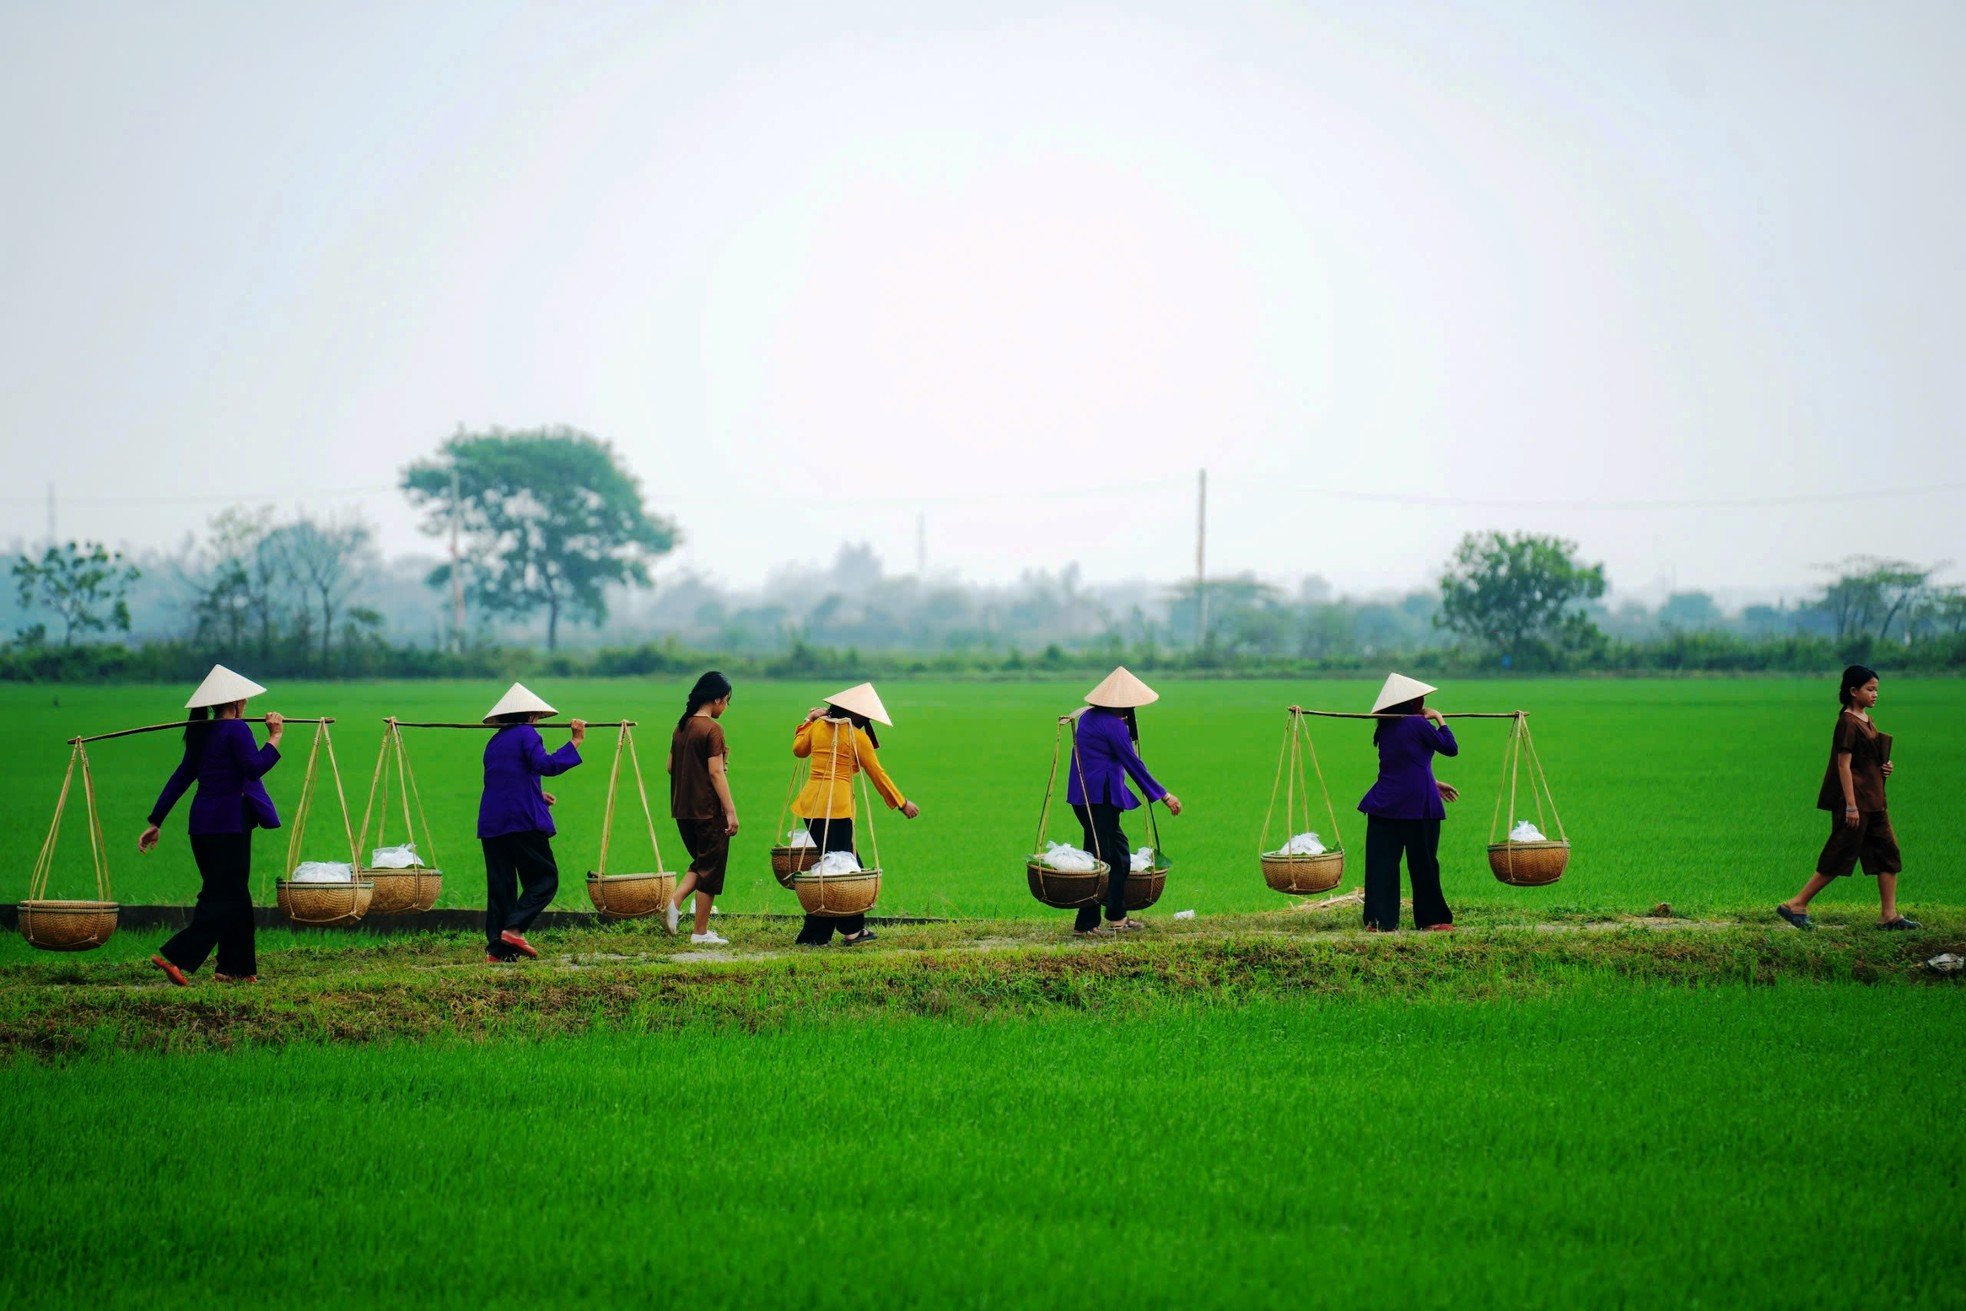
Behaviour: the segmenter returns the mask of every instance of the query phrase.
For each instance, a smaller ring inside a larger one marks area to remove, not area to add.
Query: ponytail
[[[705,705],[729,696],[733,690],[731,682],[720,672],[713,670],[705,673],[698,678],[688,695],[686,708],[676,725],[679,730]]]

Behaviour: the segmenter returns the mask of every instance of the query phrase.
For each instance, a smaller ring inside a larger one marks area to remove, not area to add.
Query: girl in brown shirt
[[[1896,879],[1902,868],[1901,855],[1889,820],[1884,781],[1894,770],[1890,757],[1892,738],[1878,731],[1868,712],[1878,699],[1878,674],[1867,666],[1851,665],[1843,673],[1838,694],[1843,707],[1837,719],[1828,767],[1818,797],[1817,808],[1831,812],[1831,832],[1817,860],[1816,871],[1795,897],[1777,907],[1777,915],[1799,929],[1815,928],[1806,910],[1812,898],[1837,878],[1850,875],[1860,863],[1865,873],[1877,878],[1881,905],[1880,927],[1891,930],[1914,930],[1921,925],[1897,912]]]

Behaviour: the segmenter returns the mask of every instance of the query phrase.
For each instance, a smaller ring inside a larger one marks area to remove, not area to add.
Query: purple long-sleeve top
[[[151,824],[160,826],[187,789],[195,782],[198,787],[189,809],[187,829],[191,835],[238,834],[256,827],[279,828],[280,818],[260,779],[278,763],[281,752],[271,744],[259,745],[250,726],[237,719],[221,719],[191,730],[193,736],[181,761],[164,786],[147,820]]]
[[[563,773],[581,763],[581,757],[571,741],[548,754],[538,730],[528,723],[501,727],[488,742],[484,752],[484,785],[478,821],[478,836],[483,839],[519,832],[557,833],[539,780]]]
[[[1459,747],[1451,731],[1416,714],[1394,721],[1378,721],[1385,726],[1379,742],[1380,768],[1379,777],[1357,807],[1367,815],[1391,819],[1445,819],[1445,808],[1438,791],[1431,763],[1433,755],[1457,756]]]
[[[1067,796],[1068,804],[1104,803],[1126,810],[1136,809],[1141,804],[1125,784],[1129,777],[1140,787],[1149,801],[1161,800],[1167,793],[1148,771],[1129,733],[1121,713],[1094,706],[1079,717],[1074,739],[1074,759],[1071,765]]]

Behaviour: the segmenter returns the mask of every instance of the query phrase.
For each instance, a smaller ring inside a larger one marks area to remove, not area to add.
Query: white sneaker
[[[665,905],[665,919],[666,931],[671,935],[677,934],[680,917],[680,909],[673,899]]]
[[[691,933],[692,944],[708,946],[721,945],[728,945],[728,940],[713,931],[702,933]]]

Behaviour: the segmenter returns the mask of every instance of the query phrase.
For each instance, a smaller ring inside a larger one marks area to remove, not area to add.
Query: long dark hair
[[[1424,695],[1387,708],[1380,714],[1387,715],[1409,716],[1419,714],[1424,702]],[[1387,718],[1380,718],[1376,722],[1373,738],[1375,747],[1381,744],[1384,735],[1395,721]]]
[[[706,672],[699,677],[688,694],[686,708],[677,723],[678,731],[705,705],[730,695],[733,689],[731,683],[721,672],[713,670]]]
[[[199,706],[188,710],[183,738],[185,760],[194,759],[202,749],[204,743],[213,727],[213,707]]]
[[[1860,664],[1854,664],[1845,668],[1841,676],[1838,695],[1841,705],[1846,709],[1852,707],[1852,692],[1872,680],[1880,677],[1874,669]]]
[[[837,716],[844,716],[854,728],[864,733],[872,746],[879,749],[878,738],[872,723],[866,716],[850,711],[828,702],[827,707]]]

